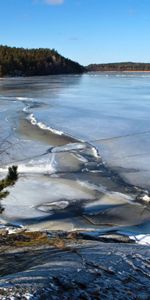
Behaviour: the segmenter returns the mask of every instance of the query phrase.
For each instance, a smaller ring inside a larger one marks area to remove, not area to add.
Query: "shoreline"
[[[79,75],[80,76],[84,75],[88,73],[150,73],[150,70],[142,70],[144,71],[140,70],[94,70],[96,71],[90,70],[88,70],[82,73],[74,73],[64,74],[66,73],[62,74],[51,74],[39,75],[19,76],[8,76],[0,77],[0,80],[7,79],[16,79],[27,78],[31,78],[35,77],[37,78],[42,77],[57,76],[61,76],[63,75],[68,76],[72,75],[72,76],[74,75],[75,76]]]

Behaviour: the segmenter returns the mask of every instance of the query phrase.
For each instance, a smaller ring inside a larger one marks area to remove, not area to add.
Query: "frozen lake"
[[[83,75],[62,75],[43,77],[21,78],[6,78],[0,80],[0,126],[1,148],[0,165],[1,177],[6,170],[8,165],[17,164],[20,175],[20,179],[5,201],[5,210],[2,217],[3,222],[9,221],[26,224],[31,223],[32,216],[37,220],[46,216],[46,220],[56,213],[56,209],[65,209],[69,207],[68,201],[79,202],[82,198],[82,205],[75,215],[70,228],[92,228],[96,226],[104,227],[109,219],[109,213],[105,219],[104,223],[97,221],[96,216],[91,220],[89,216],[101,211],[103,207],[108,209],[113,207],[125,205],[125,212],[132,207],[137,214],[130,223],[126,213],[123,223],[117,220],[117,224],[112,221],[111,225],[116,226],[136,225],[140,223],[149,221],[149,215],[148,210],[139,221],[141,211],[136,203],[133,194],[127,196],[123,187],[109,179],[111,175],[104,179],[101,168],[102,162],[125,181],[135,186],[150,190],[150,127],[149,123],[150,105],[150,73],[90,73]],[[85,222],[80,216],[88,214]],[[18,204],[20,200],[20,192],[22,199],[22,203]],[[70,215],[66,214],[67,223]],[[123,217],[123,209],[119,214]],[[98,202],[95,203],[91,206],[93,200]],[[62,220],[60,214],[58,220]],[[63,214],[63,225],[65,218]],[[54,227],[54,217],[52,221]]]

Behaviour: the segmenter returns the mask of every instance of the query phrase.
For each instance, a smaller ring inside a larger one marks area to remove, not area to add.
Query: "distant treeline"
[[[117,63],[99,64],[93,64],[89,65],[86,67],[87,71],[118,71],[116,72],[125,71],[150,71],[150,63],[142,63],[124,62],[120,62],[122,63]]]
[[[43,75],[60,74],[79,73],[83,73],[85,70],[85,68],[79,64],[69,59],[65,58],[59,54],[56,50],[45,49],[41,48],[37,49],[28,49],[4,46],[0,46],[0,77],[11,76],[36,76]]]

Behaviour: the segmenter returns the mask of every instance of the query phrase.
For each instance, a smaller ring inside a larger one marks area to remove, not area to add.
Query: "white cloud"
[[[45,3],[49,5],[59,5],[64,3],[64,0],[44,0]]]

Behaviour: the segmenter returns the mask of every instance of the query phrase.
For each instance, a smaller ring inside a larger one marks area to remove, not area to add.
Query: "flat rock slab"
[[[1,275],[0,284],[0,299],[4,300],[11,299],[64,299],[113,299],[146,299],[150,299],[150,247],[132,244],[108,243],[104,243],[96,241],[81,241],[73,241],[63,249],[58,249],[51,246],[37,247],[31,247],[27,249],[10,249],[0,254]]]

